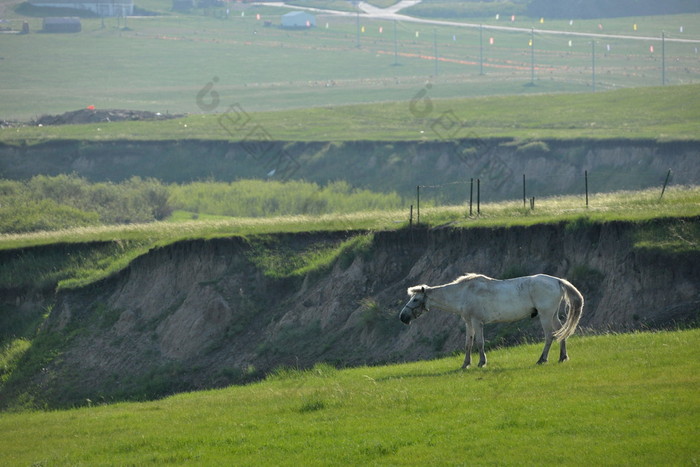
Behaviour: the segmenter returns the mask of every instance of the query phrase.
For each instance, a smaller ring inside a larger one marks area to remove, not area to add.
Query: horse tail
[[[579,322],[582,314],[584,303],[584,298],[577,288],[565,279],[559,279],[561,291],[566,302],[567,312],[566,320],[562,327],[553,334],[559,343],[570,336],[574,333]]]

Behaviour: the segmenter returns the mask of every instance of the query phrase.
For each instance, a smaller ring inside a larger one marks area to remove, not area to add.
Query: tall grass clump
[[[316,184],[302,181],[289,181],[285,182],[253,180],[243,180],[229,183],[217,182],[197,182],[181,185],[170,186],[170,202],[173,208],[197,214],[202,213],[234,217],[261,217],[295,215],[317,215],[335,213],[346,213],[368,211],[380,209],[395,209],[403,205],[401,197],[394,193],[377,193],[369,190],[353,188],[350,184],[344,181],[332,182],[322,187]]]
[[[154,179],[145,179],[135,177],[120,183],[101,182],[93,183],[82,177],[66,174],[54,176],[39,175],[25,181],[0,180],[0,233],[17,233],[91,226],[103,224],[121,224],[161,220],[169,216],[171,212],[168,202],[169,195],[166,186]]]

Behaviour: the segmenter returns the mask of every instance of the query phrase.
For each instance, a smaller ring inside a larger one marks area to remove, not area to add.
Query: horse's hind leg
[[[567,352],[566,345],[566,339],[562,339],[560,342],[560,353],[559,362],[563,362],[569,359]],[[558,316],[557,312],[553,317],[553,331],[556,332],[563,326]]]
[[[546,337],[545,344],[543,351],[538,361],[537,360],[537,364],[542,364],[547,362],[548,360],[548,356],[549,352],[553,339],[553,338],[550,332]]]
[[[545,339],[545,345],[542,354],[536,364],[542,364],[547,362],[550,349],[551,345],[553,341],[553,327],[550,321],[545,319],[541,319],[541,323],[543,328]]]
[[[566,339],[563,339],[560,343],[560,355],[559,362],[563,362],[568,360],[569,359],[566,348]]]

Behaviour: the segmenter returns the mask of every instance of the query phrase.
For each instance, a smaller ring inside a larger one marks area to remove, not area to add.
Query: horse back
[[[561,299],[561,292],[558,278],[541,274],[540,275],[521,277],[504,280],[481,281],[472,285],[471,290],[472,302],[469,310],[484,323],[495,322],[508,322],[532,317],[535,313],[548,312],[557,308]]]

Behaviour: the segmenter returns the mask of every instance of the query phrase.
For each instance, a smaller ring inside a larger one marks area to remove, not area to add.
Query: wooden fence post
[[[419,225],[420,223],[420,185],[417,185],[416,189],[417,199],[417,218],[416,225]]]
[[[669,169],[666,176],[663,186],[661,194],[659,198],[659,200],[661,200],[663,196],[668,183],[671,175],[671,169]]]
[[[472,212],[473,195],[473,190],[474,180],[472,177],[470,180],[470,190],[469,209],[469,215],[471,218],[473,211]]]
[[[477,178],[477,215],[480,215],[480,180],[481,179]]]

